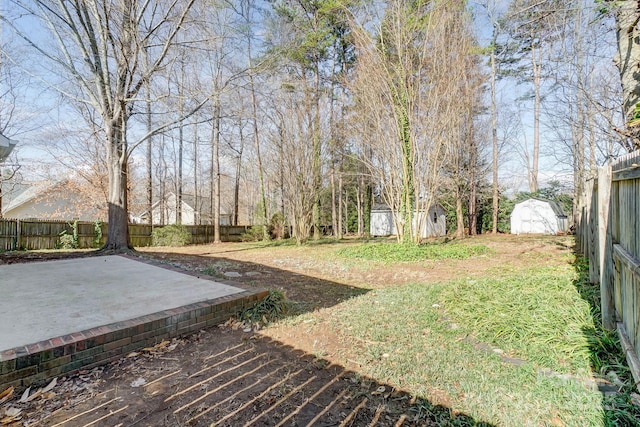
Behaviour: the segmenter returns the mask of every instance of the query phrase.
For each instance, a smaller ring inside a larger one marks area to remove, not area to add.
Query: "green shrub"
[[[286,297],[282,291],[276,290],[270,290],[269,293],[264,300],[258,302],[252,306],[240,312],[238,316],[241,321],[248,322],[252,324],[261,324],[265,325],[271,322],[279,319],[285,316],[288,311],[288,303]]]
[[[281,212],[277,212],[271,217],[269,229],[271,238],[276,240],[280,240],[284,238],[286,234],[286,218]]]
[[[187,228],[183,225],[170,225],[162,227],[156,228],[152,231],[152,246],[185,246],[191,242],[191,234]]]
[[[63,249],[77,249],[79,246],[78,221],[74,221],[73,223],[68,223],[72,230],[72,234],[68,234],[67,230],[63,230],[59,235],[60,236],[59,241],[58,248]]]
[[[93,247],[96,248],[100,247],[101,242],[102,238],[102,222],[100,221],[95,221],[94,224],[94,230]]]
[[[250,227],[246,232],[241,235],[241,240],[244,242],[255,242],[260,241],[264,239],[264,226],[260,225],[255,225]]]
[[[59,242],[60,243],[56,246],[60,249],[75,249],[78,247],[77,242],[72,234],[67,234],[66,230],[65,230],[60,233]]]

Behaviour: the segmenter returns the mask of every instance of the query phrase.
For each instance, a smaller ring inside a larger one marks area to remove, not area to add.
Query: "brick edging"
[[[130,352],[155,345],[162,340],[189,334],[222,323],[240,311],[249,307],[268,296],[268,291],[264,290],[249,289],[245,286],[229,283],[232,286],[244,289],[242,292],[175,308],[58,337],[25,346],[18,347],[0,352],[0,391],[9,386],[24,387],[58,376],[70,374],[81,369],[89,369],[122,357]]]

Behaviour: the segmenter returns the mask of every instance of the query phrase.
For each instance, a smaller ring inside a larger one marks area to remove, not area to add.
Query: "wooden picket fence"
[[[589,260],[589,275],[591,283],[600,283],[603,326],[609,330],[617,329],[636,383],[640,383],[640,189],[640,150],[619,159],[612,164],[599,169],[597,178],[588,181],[579,203],[576,233],[578,247]]]
[[[61,238],[64,234],[73,235],[74,221],[28,220],[0,219],[0,251],[7,251],[23,249],[28,250],[42,250],[59,248],[61,244]],[[78,248],[86,248],[99,247],[106,242],[107,234],[107,223],[101,223],[85,222],[77,221]],[[152,246],[152,230],[161,226],[153,226],[146,224],[129,224],[130,243],[135,247]],[[213,242],[214,230],[213,225],[184,226],[192,233],[192,244],[204,244]],[[241,241],[241,236],[247,231],[248,226],[220,226],[220,237],[223,242]]]

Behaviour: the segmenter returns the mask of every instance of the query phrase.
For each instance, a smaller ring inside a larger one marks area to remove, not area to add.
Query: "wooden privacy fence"
[[[640,151],[636,151],[616,161],[610,165],[599,168],[598,177],[588,181],[579,203],[576,234],[579,247],[583,254],[589,258],[589,274],[591,283],[600,283],[603,326],[609,330],[617,329],[636,383],[640,383],[640,282]]]
[[[20,220],[0,219],[0,251],[6,251],[23,249],[30,250],[57,249],[61,244],[61,237],[65,234],[73,236],[74,231],[74,221]],[[105,243],[107,236],[107,223],[82,222],[78,221],[76,224],[78,247],[83,248],[99,247]],[[162,227],[143,224],[129,224],[130,243],[135,247],[150,246],[152,242],[152,229]],[[214,225],[194,225],[185,227],[191,232],[193,244],[204,244],[213,242],[214,232]],[[220,226],[220,237],[223,242],[241,241],[241,235],[247,231],[248,227],[244,226]]]

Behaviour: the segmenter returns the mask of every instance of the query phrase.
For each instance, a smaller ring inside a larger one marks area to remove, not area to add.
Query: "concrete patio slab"
[[[50,261],[0,265],[0,384],[11,383],[22,385],[118,357],[127,352],[150,345],[160,340],[195,331],[221,322],[239,310],[264,297],[265,291],[245,289],[124,256],[102,256]]]

